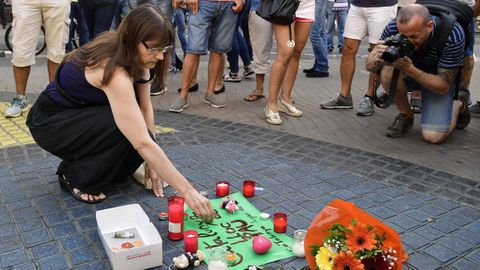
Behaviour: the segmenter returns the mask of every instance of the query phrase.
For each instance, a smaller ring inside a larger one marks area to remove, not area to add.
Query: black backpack
[[[417,0],[415,4],[420,4],[424,6],[429,10],[430,14],[440,18],[440,23],[436,25],[435,30],[438,36],[435,40],[433,47],[437,48],[438,53],[441,54],[445,45],[447,39],[452,29],[455,22],[458,22],[462,27],[465,33],[465,48],[469,47],[471,43],[471,31],[473,15],[473,10],[464,2],[457,0]]]

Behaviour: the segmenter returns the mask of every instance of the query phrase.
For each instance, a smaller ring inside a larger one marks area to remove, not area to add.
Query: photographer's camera
[[[409,41],[407,37],[401,34],[397,34],[385,39],[384,45],[389,46],[383,53],[380,58],[384,60],[384,61],[388,63],[392,63],[401,58],[405,56],[409,57],[415,49],[414,45]]]

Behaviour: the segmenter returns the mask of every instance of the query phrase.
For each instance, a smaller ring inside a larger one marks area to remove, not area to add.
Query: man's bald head
[[[426,26],[426,24],[431,21],[431,16],[427,8],[419,4],[411,4],[406,6],[401,9],[400,10],[397,15],[397,22],[401,24],[408,24],[412,18],[417,17],[422,18],[422,19]]]

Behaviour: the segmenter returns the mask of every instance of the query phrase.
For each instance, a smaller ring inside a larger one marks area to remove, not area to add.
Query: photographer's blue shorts
[[[199,0],[198,2],[199,8],[198,13],[194,15],[189,9],[188,26],[188,39],[186,51],[188,53],[205,55],[209,51],[220,53],[225,53],[230,51],[232,47],[233,36],[237,19],[237,14],[233,12],[232,8],[233,2],[223,2],[217,1]]]
[[[436,94],[420,85],[408,76],[405,80],[408,89],[421,90],[422,113],[421,120],[421,126],[423,130],[439,132],[447,132],[450,127],[452,115],[452,110],[455,92],[455,81],[449,91],[446,95],[442,95]]]

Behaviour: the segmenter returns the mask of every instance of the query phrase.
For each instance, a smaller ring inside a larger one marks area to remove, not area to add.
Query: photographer
[[[440,19],[430,15],[426,7],[416,4],[412,4],[401,9],[398,14],[397,19],[390,22],[383,31],[380,42],[368,56],[366,64],[367,70],[374,72],[381,68],[380,81],[384,89],[389,90],[392,79],[394,68],[398,69],[399,73],[394,101],[400,112],[390,127],[386,128],[386,136],[393,138],[402,137],[413,125],[414,117],[407,98],[407,89],[422,89],[422,103],[423,111],[421,120],[422,134],[425,141],[436,144],[444,142],[456,126],[457,118],[469,118],[467,106],[468,100],[454,100],[457,74],[462,65],[465,45],[465,36],[462,27],[456,22],[451,30],[441,53],[432,45],[438,36],[435,26],[440,23]]]

